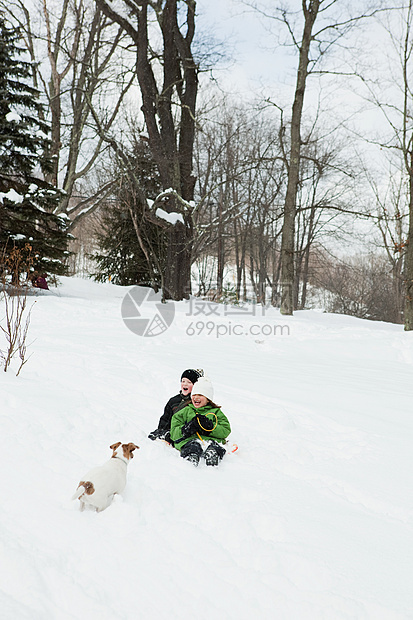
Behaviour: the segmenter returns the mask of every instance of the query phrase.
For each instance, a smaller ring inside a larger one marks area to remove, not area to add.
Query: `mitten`
[[[182,438],[187,438],[195,434],[199,431],[200,428],[196,417],[194,417],[194,418],[182,426],[181,430],[182,436]]]
[[[148,438],[152,440],[156,440],[156,439],[161,437],[164,433],[165,432],[158,428],[157,428],[148,435]]]
[[[210,433],[214,428],[214,421],[203,414],[198,414],[197,416],[198,426],[199,424],[198,432],[202,434]]]
[[[167,431],[164,437],[164,439],[165,441],[173,446],[174,446],[174,444],[173,440],[172,440],[170,435],[170,431]]]

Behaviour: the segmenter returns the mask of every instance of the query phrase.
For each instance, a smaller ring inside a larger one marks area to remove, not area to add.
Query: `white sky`
[[[291,106],[295,84],[298,59],[293,49],[282,46],[277,39],[277,35],[284,39],[289,37],[286,28],[271,19],[265,19],[257,12],[246,6],[243,0],[197,0],[197,17],[196,28],[198,34],[210,33],[218,40],[225,42],[232,59],[222,64],[222,69],[215,69],[214,73],[226,92],[236,92],[246,97],[260,95],[264,98],[270,97],[286,109]],[[389,62],[387,53],[391,53],[389,40],[377,23],[371,20],[360,23],[355,29],[348,50],[337,45],[329,54],[330,61],[335,55],[335,62],[341,65],[340,69],[349,72],[356,68],[371,78],[376,73],[383,89],[385,84],[384,73]],[[361,107],[362,101],[356,92],[362,88],[361,82],[351,78],[329,78],[325,75],[322,79],[323,109],[326,110],[326,98],[334,119],[337,105],[344,106],[353,112]],[[318,105],[317,96],[320,91],[316,76],[308,80],[305,101],[307,106],[311,103]],[[301,3],[297,0],[287,0],[288,10],[297,9],[297,20],[301,20]],[[278,7],[283,4],[282,0],[267,0],[267,6]],[[369,114],[362,123],[369,123],[373,130],[376,123]],[[363,0],[358,0],[356,4],[362,13]],[[395,63],[393,58],[391,79],[394,78]],[[319,17],[318,28],[322,23],[322,16]],[[345,64],[344,59],[348,60],[350,64]],[[300,32],[301,26],[295,29]]]
[[[285,50],[281,48],[275,49],[275,41],[258,14],[244,5],[238,0],[197,0],[197,28],[198,32],[206,29],[219,40],[225,42],[233,58],[232,62],[225,63],[226,71],[222,69],[225,79],[225,88],[233,89],[242,92],[260,91],[263,85],[269,87],[284,80],[286,69],[294,69],[296,65],[296,59],[292,56],[288,56]]]

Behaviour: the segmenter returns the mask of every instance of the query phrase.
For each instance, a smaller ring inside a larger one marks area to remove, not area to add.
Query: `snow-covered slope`
[[[412,453],[413,399],[413,333],[404,333],[402,327],[310,311],[285,318],[271,308],[261,317],[258,308],[240,316],[216,306],[185,302],[175,304],[176,318],[167,331],[155,337],[139,337],[125,327],[119,311],[127,289],[62,277],[62,286],[36,299],[29,334],[32,356],[19,375],[0,372],[1,483],[0,530],[0,615],[3,620],[115,620],[143,619],[332,620],[399,620],[413,617]],[[239,451],[227,455],[218,468],[194,467],[166,445],[146,438],[155,427],[168,398],[178,392],[180,373],[187,367],[204,368],[214,384],[216,399],[230,420]],[[137,443],[140,447],[129,466],[127,489],[105,512],[81,512],[70,499],[83,472],[110,458],[109,444],[118,441]]]

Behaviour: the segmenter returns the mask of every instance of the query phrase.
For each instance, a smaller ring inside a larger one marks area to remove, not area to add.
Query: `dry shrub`
[[[18,356],[19,364],[16,375],[18,376],[23,366],[27,361],[27,338],[32,307],[28,308],[27,298],[28,290],[28,275],[33,262],[31,253],[32,249],[28,243],[23,249],[14,248],[6,254],[6,249],[4,248],[0,260],[1,273],[0,278],[0,293],[4,306],[4,316],[0,317],[0,329],[4,336],[5,346],[0,346],[0,362],[4,367],[5,372],[9,369],[12,359]],[[25,272],[26,278],[22,277]]]

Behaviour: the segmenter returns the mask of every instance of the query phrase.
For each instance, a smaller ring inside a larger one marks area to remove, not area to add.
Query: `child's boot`
[[[202,453],[202,447],[200,443],[196,440],[192,440],[183,446],[181,450],[181,457],[182,457],[191,462],[194,466],[198,466],[200,457]]]
[[[226,451],[224,448],[215,442],[212,442],[207,448],[204,453],[205,462],[207,466],[218,466],[219,462],[223,457]]]

